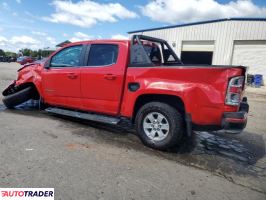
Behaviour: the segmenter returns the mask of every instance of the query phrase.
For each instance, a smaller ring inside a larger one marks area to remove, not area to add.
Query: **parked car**
[[[247,98],[243,97],[246,68],[242,66],[223,66],[183,65],[168,43],[164,40],[141,35],[134,35],[131,41],[125,40],[98,40],[73,43],[67,45],[53,53],[44,63],[37,63],[26,65],[18,71],[18,78],[8,88],[3,91],[3,101],[7,108],[11,108],[30,99],[41,99],[48,112],[100,122],[112,124],[119,124],[125,120],[134,124],[141,140],[147,146],[163,150],[173,147],[180,143],[183,135],[191,136],[192,130],[217,130],[224,129],[239,132],[246,127],[248,107]]]
[[[9,57],[8,62],[16,62],[17,58],[15,57]]]
[[[34,61],[34,59],[28,56],[22,56],[18,58],[17,57],[17,62],[21,64],[22,65],[29,63],[35,62]]]
[[[16,58],[14,57],[12,57],[0,56],[0,62],[15,62],[16,60]]]

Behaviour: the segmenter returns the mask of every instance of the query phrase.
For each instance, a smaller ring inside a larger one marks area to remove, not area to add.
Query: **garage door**
[[[203,52],[208,51],[213,52],[214,48],[214,41],[183,41],[182,44],[182,51],[194,51],[192,52],[199,51],[205,51]]]
[[[234,44],[234,48],[232,62],[233,65],[242,65],[247,66],[249,67],[248,72],[248,73],[255,74],[263,74],[265,80],[266,74],[266,40],[264,41],[235,41]]]
[[[214,41],[184,41],[182,42],[181,61],[185,64],[208,64],[208,65],[212,64],[213,53],[214,47]]]

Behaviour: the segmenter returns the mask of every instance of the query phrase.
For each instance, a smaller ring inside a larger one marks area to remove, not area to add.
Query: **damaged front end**
[[[3,90],[2,94],[3,96],[7,96],[13,94],[30,86],[35,88],[38,92],[40,88],[40,64],[36,63],[33,63],[25,65],[19,69],[18,70],[18,76],[16,80],[12,81],[10,85],[5,89]]]
[[[5,96],[15,93],[17,91],[16,86],[16,81],[14,80],[2,93],[3,96]]]

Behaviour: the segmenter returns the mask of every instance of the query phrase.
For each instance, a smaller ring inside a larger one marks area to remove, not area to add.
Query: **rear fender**
[[[138,96],[146,94],[163,94],[177,96],[183,101],[186,113],[191,114],[191,121],[196,124],[205,125],[220,125],[221,123],[223,112],[236,112],[238,108],[235,106],[229,106],[225,105],[225,100],[228,82],[231,77],[238,76],[245,74],[245,67],[241,67],[223,66],[219,67],[209,66],[195,66],[189,67],[177,66],[175,67],[129,67],[127,71],[127,76],[122,104],[121,114],[122,116],[131,117],[133,116],[134,106],[136,100]],[[129,86],[130,84],[134,86],[138,84],[140,86],[135,88],[137,90],[133,90]]]
[[[147,81],[137,80],[133,82],[137,82],[140,83],[140,88],[136,91],[132,92],[127,88],[125,88],[124,100],[123,98],[122,104],[121,115],[132,118],[134,114],[134,110],[137,100],[140,96],[151,95],[162,95],[175,96],[179,98],[183,101],[183,90],[185,86],[181,84],[172,83],[168,82],[169,83],[165,84],[160,81],[152,80],[149,84]],[[127,87],[127,85],[131,82],[127,82],[125,87]],[[181,87],[182,89],[179,88]]]

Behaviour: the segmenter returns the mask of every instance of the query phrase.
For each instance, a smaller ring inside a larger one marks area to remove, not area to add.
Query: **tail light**
[[[233,105],[235,106],[239,105],[239,104],[241,100],[241,95],[243,90],[244,84],[244,76],[238,76],[230,79],[228,86],[225,102],[225,104],[229,105]]]

